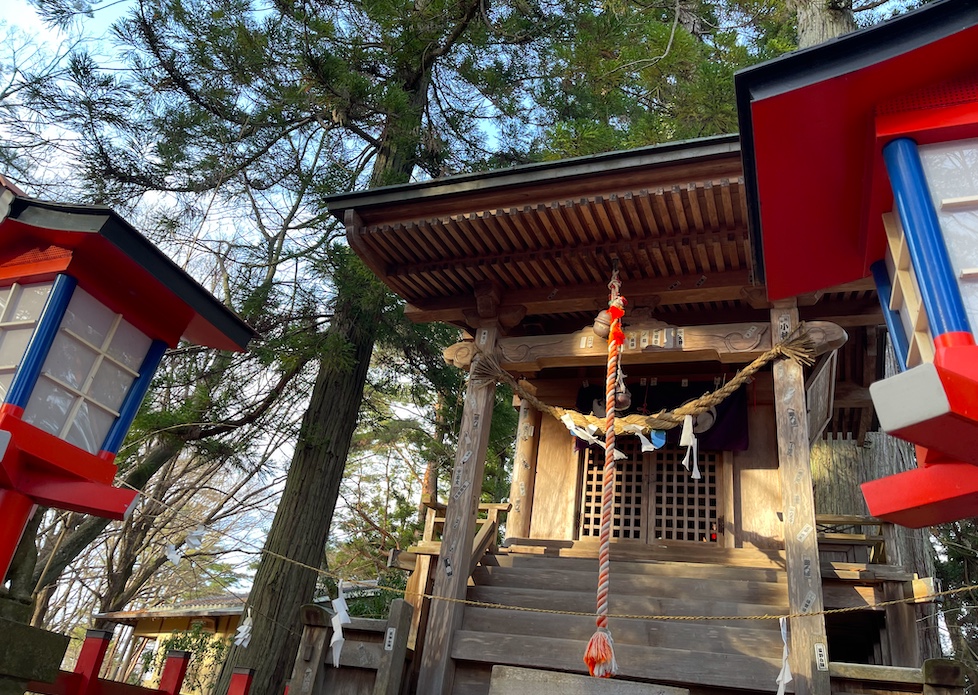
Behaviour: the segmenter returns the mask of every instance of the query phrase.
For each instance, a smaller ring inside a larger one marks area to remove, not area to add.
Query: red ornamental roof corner
[[[735,78],[751,234],[758,280],[766,283],[770,299],[784,298],[867,277],[870,264],[884,256],[885,237],[880,215],[892,208],[892,196],[882,163],[881,146],[901,133],[892,127],[901,114],[914,113],[916,122],[955,123],[965,110],[971,118],[948,127],[908,133],[920,143],[978,136],[978,91],[975,87],[978,65],[978,4],[971,0],[939,0],[891,20],[738,72]]]
[[[182,338],[194,344],[222,350],[244,351],[256,332],[109,207],[58,204],[30,198],[0,176],[0,278],[42,277],[64,272],[75,277],[83,288],[152,338],[162,340],[172,347]]]

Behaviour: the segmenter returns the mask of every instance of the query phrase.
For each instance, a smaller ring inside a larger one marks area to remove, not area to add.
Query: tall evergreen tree
[[[530,137],[520,123],[521,83],[531,72],[536,56],[534,45],[550,21],[541,7],[520,1],[489,6],[477,0],[432,0],[407,4],[370,1],[344,3],[275,1],[271,6],[240,0],[142,0],[113,31],[130,70],[100,70],[93,57],[80,53],[72,59],[73,82],[66,88],[39,90],[36,96],[60,122],[81,132],[77,154],[99,201],[130,205],[146,192],[231,197],[255,190],[272,197],[306,186],[303,206],[310,211],[308,225],[327,238],[335,229],[326,219],[322,197],[338,190],[407,182],[415,174],[439,175],[457,169],[461,162],[487,159],[489,137],[514,151],[529,150]],[[317,371],[279,507],[270,529],[249,602],[255,623],[251,645],[231,651],[223,680],[235,665],[257,668],[255,692],[281,692],[293,661],[298,635],[291,627],[300,605],[311,597],[343,471],[377,329],[392,299],[347,248],[322,244],[309,250],[305,260],[329,276],[329,325],[312,343]],[[38,2],[51,19],[72,17],[77,3]],[[481,128],[483,118],[496,118],[497,132]]]

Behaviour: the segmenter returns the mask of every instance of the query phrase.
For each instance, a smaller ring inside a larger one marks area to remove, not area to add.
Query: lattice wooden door
[[[686,448],[669,446],[649,454],[651,475],[654,494],[651,506],[652,523],[655,539],[669,541],[689,541],[719,543],[722,531],[721,517],[718,507],[722,496],[718,494],[721,477],[722,454],[715,452],[699,452],[698,466],[702,477],[698,480],[690,478],[690,473],[682,464]]]
[[[647,506],[645,492],[646,479],[643,458],[637,437],[624,437],[619,439],[617,448],[629,458],[617,461],[617,466],[612,531],[612,539],[645,539]],[[598,538],[600,534],[602,483],[605,451],[598,447],[591,447],[585,453],[582,493],[580,538]]]
[[[618,449],[628,457],[618,461],[612,532],[612,540],[687,541],[719,543],[722,537],[722,512],[719,508],[722,454],[715,452],[699,452],[700,480],[693,480],[682,464],[685,448],[669,446],[652,453],[642,454],[638,438],[623,437],[618,440]],[[583,539],[598,539],[600,532],[601,505],[604,450],[592,447],[583,453],[583,472],[579,537]]]

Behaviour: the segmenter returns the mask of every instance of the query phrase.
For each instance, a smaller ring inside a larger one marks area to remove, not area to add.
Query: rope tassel
[[[588,667],[591,677],[610,678],[618,673],[618,665],[614,654],[612,637],[608,628],[598,628],[589,641],[585,653],[584,660]]]

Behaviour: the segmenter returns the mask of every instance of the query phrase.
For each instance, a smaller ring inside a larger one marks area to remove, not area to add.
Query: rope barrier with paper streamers
[[[801,323],[787,338],[762,354],[741,370],[728,382],[720,388],[671,410],[664,410],[651,415],[633,414],[616,418],[614,424],[616,434],[648,433],[657,430],[668,430],[683,425],[685,417],[699,415],[722,402],[750,379],[767,364],[778,358],[790,359],[804,366],[811,366],[814,362],[814,343],[805,331],[805,324]],[[495,355],[483,352],[476,346],[482,357],[473,365],[471,377],[479,382],[494,381],[507,384],[519,396],[537,409],[567,423],[568,419],[578,429],[590,431],[594,436],[603,434],[606,423],[604,419],[545,403],[522,386],[520,381],[503,369]]]

